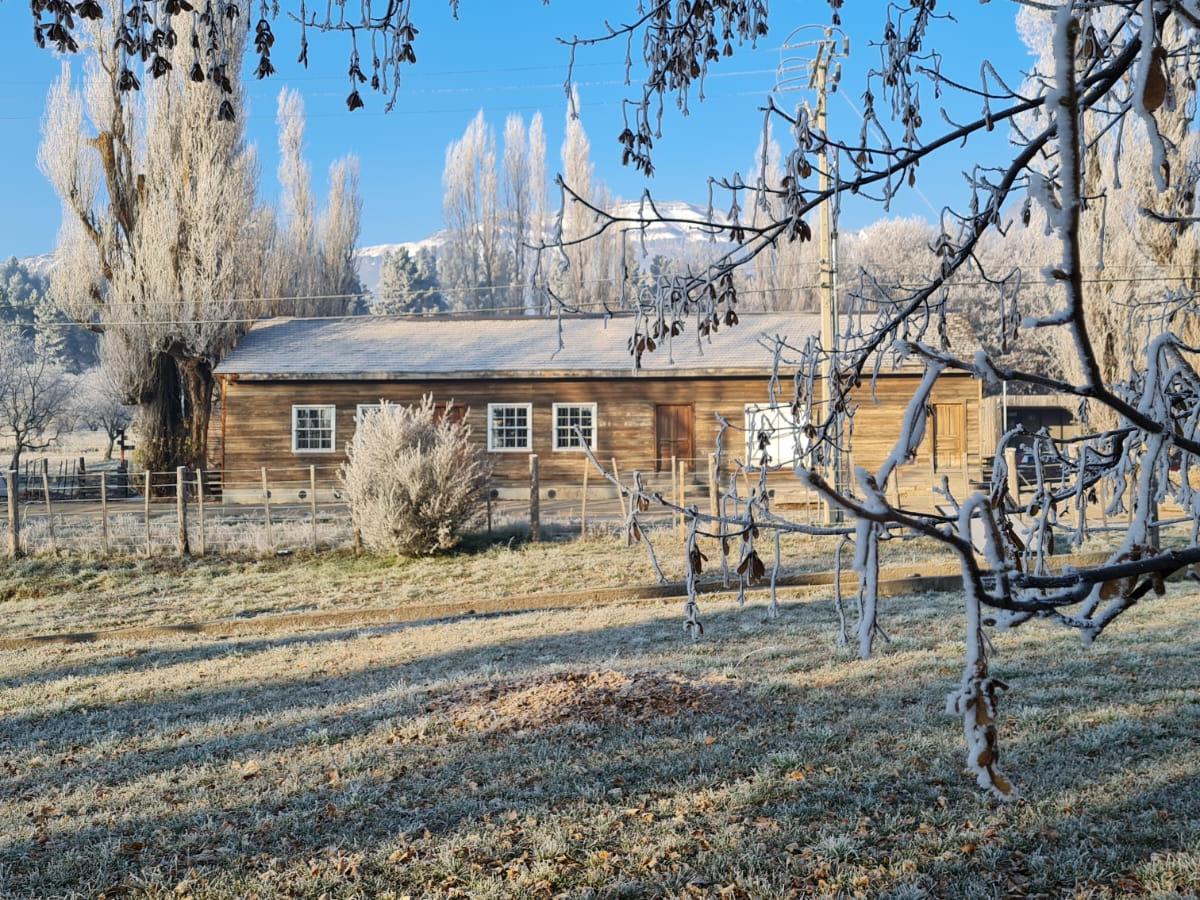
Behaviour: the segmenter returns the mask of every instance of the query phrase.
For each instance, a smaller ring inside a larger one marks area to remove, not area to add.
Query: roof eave
[[[751,377],[769,377],[774,373],[770,367],[644,369],[635,373],[630,369],[522,370],[431,372],[358,371],[352,372],[274,372],[218,370],[217,375],[243,381],[386,381],[408,382],[454,380],[557,379],[584,378],[631,379],[644,378]],[[922,371],[921,367],[904,367],[883,371],[879,375],[917,375]],[[968,372],[946,371],[943,376],[970,376]]]
[[[735,376],[768,376],[772,373],[769,367],[728,368],[644,369],[635,373],[631,369],[515,370],[432,372],[359,371],[351,372],[277,372],[217,370],[216,375],[234,377],[241,381],[339,381],[348,380],[383,381],[491,380],[516,379],[613,378],[665,377],[669,378]]]

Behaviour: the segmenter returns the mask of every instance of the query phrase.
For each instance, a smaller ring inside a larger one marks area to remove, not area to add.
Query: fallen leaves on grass
[[[233,771],[239,774],[242,780],[249,780],[261,774],[262,768],[261,764],[256,760],[251,759],[243,763],[235,760],[230,764]]]

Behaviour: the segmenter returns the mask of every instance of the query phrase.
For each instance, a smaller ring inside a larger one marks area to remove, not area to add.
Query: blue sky
[[[308,105],[308,156],[320,185],[331,160],[348,153],[359,156],[364,202],[362,244],[420,239],[441,226],[441,171],[446,143],[459,135],[472,115],[482,107],[499,132],[510,111],[528,117],[540,109],[546,119],[549,171],[556,171],[565,110],[563,86],[568,53],[555,37],[602,33],[605,14],[617,21],[636,5],[631,1],[552,0],[462,0],[459,21],[452,20],[446,0],[418,4],[417,67],[407,70],[395,111],[383,114],[384,98],[364,92],[367,108],[347,113],[346,45],[340,35],[314,37],[308,70],[295,63],[298,30],[282,17],[277,21],[276,77],[250,84],[249,134],[260,150],[265,195],[275,193],[275,96],[285,83],[301,90]],[[775,82],[786,28],[808,13],[820,24],[829,20],[826,3],[777,0],[771,5],[772,32],[755,51],[745,47],[713,68],[704,104],[694,101],[688,118],[669,110],[656,154],[657,173],[649,182],[620,165],[616,136],[621,129],[619,100],[634,89],[623,87],[623,44],[581,51],[576,72],[597,173],[620,198],[637,198],[647,184],[658,198],[705,203],[708,174],[748,173],[761,129],[759,106]],[[0,256],[22,256],[51,250],[59,220],[59,205],[35,166],[40,117],[46,91],[59,69],[56,58],[32,45],[27,10],[16,3],[0,5],[0,79],[5,99],[0,119],[6,138],[0,142],[0,177],[6,215],[0,216]],[[1015,3],[960,2],[951,5],[958,22],[935,25],[945,73],[977,84],[980,46],[1003,72],[1027,59],[1014,27]],[[999,131],[943,157],[939,164],[922,169],[919,194],[910,191],[892,213],[934,217],[933,207],[961,198],[961,170],[1004,152],[1005,136]],[[880,33],[879,3],[848,3],[844,16],[854,45],[843,75],[843,94],[857,106],[864,85],[863,72],[879,56],[868,40]],[[844,228],[862,227],[881,213],[867,204],[849,204],[844,211]],[[832,127],[857,130],[857,118],[845,99],[832,99]],[[927,134],[939,126],[933,99],[926,97]],[[952,100],[951,113],[961,120],[978,109]]]

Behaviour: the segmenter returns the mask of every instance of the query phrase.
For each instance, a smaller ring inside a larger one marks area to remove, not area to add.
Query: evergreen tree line
[[[17,344],[34,351],[55,367],[72,374],[79,374],[98,364],[98,335],[76,325],[62,313],[49,296],[48,280],[32,271],[14,256],[0,265],[0,321],[6,329],[11,329]]]

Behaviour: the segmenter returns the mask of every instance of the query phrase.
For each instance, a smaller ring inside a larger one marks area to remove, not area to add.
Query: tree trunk
[[[107,445],[103,458],[106,462],[112,459],[116,438],[115,434],[111,433],[107,433]]]
[[[179,362],[183,383],[187,419],[189,465],[195,468],[206,468],[207,441],[214,381],[211,367],[206,360],[189,359]]]
[[[168,353],[157,353],[153,362],[153,374],[146,389],[141,396],[138,411],[138,459],[144,469],[151,472],[169,472],[173,481],[175,468],[188,462],[184,457],[186,434],[183,410],[180,372],[174,359]]]

